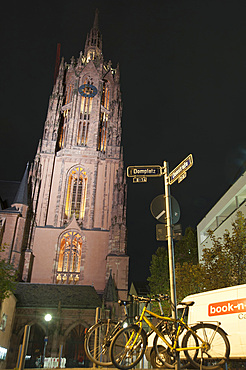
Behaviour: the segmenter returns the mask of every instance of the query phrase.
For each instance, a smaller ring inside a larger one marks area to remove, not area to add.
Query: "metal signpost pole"
[[[188,169],[193,165],[193,156],[191,154],[186,158],[173,170],[169,174],[169,166],[168,162],[164,161],[164,167],[157,165],[135,166],[131,166],[127,167],[127,176],[133,178],[133,182],[140,183],[147,182],[147,177],[159,177],[164,175],[165,201],[165,207],[161,201],[160,203],[160,197],[163,201],[163,196],[159,196],[154,199],[151,204],[151,211],[153,215],[157,220],[166,224],[166,230],[162,228],[159,228],[162,234],[166,234],[164,238],[157,238],[157,240],[168,240],[169,271],[170,277],[170,291],[171,301],[172,317],[177,319],[177,303],[176,292],[175,271],[174,250],[172,228],[173,223],[176,223],[179,218],[179,206],[172,206],[170,191],[170,187],[176,180],[179,182],[186,178]],[[175,369],[180,370],[180,359],[179,352],[176,351],[176,360]],[[173,213],[175,209],[177,210]]]
[[[177,319],[177,305],[176,290],[175,273],[174,250],[172,230],[172,223],[171,202],[171,198],[169,180],[169,166],[168,162],[164,161],[164,183],[165,191],[166,213],[166,222],[167,230],[168,250],[169,262],[170,284],[170,291],[171,301],[172,317]],[[180,370],[180,359],[179,352],[176,352],[177,362],[175,368],[176,370]]]
[[[28,346],[30,331],[31,326],[29,325],[25,325],[23,340],[21,351],[19,364],[18,368],[19,370],[23,370],[25,365],[25,359],[28,347]]]

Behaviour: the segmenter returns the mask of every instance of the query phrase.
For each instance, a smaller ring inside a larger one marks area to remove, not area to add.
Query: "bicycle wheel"
[[[207,323],[202,323],[194,326],[192,329],[205,343],[203,346],[200,339],[194,336],[191,331],[188,331],[184,337],[182,343],[182,348],[187,348],[196,346],[196,340],[202,348],[198,350],[190,349],[185,350],[184,352],[187,359],[193,366],[200,368],[201,363],[202,361],[202,368],[205,369],[210,370],[218,368],[224,364],[229,357],[230,351],[230,345],[227,337],[225,332],[220,328],[215,325]]]
[[[84,344],[84,348],[87,356],[91,361],[100,366],[107,367],[112,365],[109,353],[109,349],[112,338],[114,334],[117,330],[117,325],[114,321],[108,320],[104,320],[92,326],[87,332],[85,336]]]
[[[150,358],[152,367],[155,369],[155,368],[159,369],[163,369],[166,368],[166,362],[168,361],[167,357],[167,355],[168,357],[166,348],[162,346],[158,346],[158,354],[157,356],[156,351],[153,347]],[[163,361],[161,361],[159,357],[161,357]]]
[[[161,338],[156,335],[154,339],[153,346],[153,350],[151,356],[151,363],[154,368],[154,364],[155,364],[157,368],[165,368],[174,369],[176,365],[177,361],[176,356],[176,352],[171,350]],[[180,369],[185,368],[189,365],[186,358],[184,359],[183,360],[182,355],[180,352]],[[170,337],[167,335],[165,335],[165,339],[172,345],[172,341]]]
[[[143,356],[147,345],[147,337],[145,331],[141,329],[136,325],[130,325],[129,327],[121,329],[115,336],[112,341],[110,347],[110,355],[113,365],[120,369],[124,370],[132,368],[139,363]]]

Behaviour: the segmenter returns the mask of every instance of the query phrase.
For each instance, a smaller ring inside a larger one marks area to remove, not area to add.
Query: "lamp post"
[[[48,323],[52,320],[52,316],[50,314],[46,314],[44,317],[44,319],[46,323],[46,328],[44,340],[44,347],[43,352],[42,365],[44,368],[44,363],[46,348],[48,341]]]

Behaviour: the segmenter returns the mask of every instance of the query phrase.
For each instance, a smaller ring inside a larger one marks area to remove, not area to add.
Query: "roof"
[[[19,308],[57,308],[60,302],[61,308],[78,308],[82,309],[89,308],[95,308],[101,305],[101,301],[96,291],[93,286],[73,285],[43,284],[24,283],[18,283],[15,293],[14,293],[17,299],[17,304],[15,305]]]
[[[148,283],[141,281],[133,281],[130,288],[130,294],[135,294],[139,296],[149,296],[150,292],[150,289]]]
[[[112,276],[111,272],[110,270],[110,275],[106,286],[104,292],[103,296],[106,302],[116,302],[118,301],[118,297],[117,290],[114,280]]]
[[[27,164],[25,171],[25,172],[22,179],[17,193],[16,194],[14,201],[14,203],[24,204],[27,205],[28,203],[28,177],[29,165]]]

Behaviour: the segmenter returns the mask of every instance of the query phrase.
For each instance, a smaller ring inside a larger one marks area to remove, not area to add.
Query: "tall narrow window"
[[[78,233],[74,231],[70,231],[65,233],[62,237],[61,241],[60,246],[58,261],[58,265],[57,272],[61,272],[65,273],[67,272],[76,273],[80,273],[81,256],[82,248],[82,236]]]
[[[64,148],[66,140],[67,131],[67,127],[65,124],[64,127],[62,129],[61,145],[61,148]]]
[[[109,83],[105,80],[103,83],[102,99],[101,102],[102,106],[108,110],[109,110],[110,91],[109,87]]]
[[[87,175],[83,168],[78,166],[76,167],[70,172],[68,180],[66,200],[65,209],[65,219],[70,219],[74,213],[77,220],[82,220],[84,217],[86,200],[87,182]]]
[[[78,134],[77,145],[81,145],[86,146],[87,144],[88,139],[89,127],[91,113],[92,107],[93,97],[85,96],[81,96],[80,117],[79,115],[80,121],[78,127]],[[86,84],[87,80],[85,79],[84,83]]]
[[[107,138],[107,134],[108,118],[108,114],[104,112],[102,112],[100,118],[99,130],[98,139],[98,150],[102,152],[105,152],[106,148]]]
[[[65,100],[65,104],[67,104],[71,102],[72,98],[72,84],[70,84],[66,87]]]

